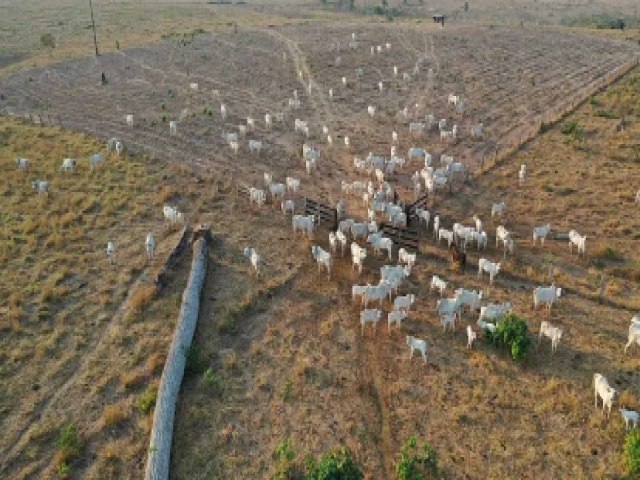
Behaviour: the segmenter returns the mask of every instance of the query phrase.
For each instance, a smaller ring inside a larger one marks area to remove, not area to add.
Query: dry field
[[[592,375],[597,371],[604,373],[621,393],[620,403],[639,407],[638,348],[623,356],[629,317],[640,307],[638,237],[639,215],[632,198],[640,183],[640,166],[637,149],[640,69],[636,69],[517,154],[452,195],[436,199],[435,207],[448,227],[453,219],[470,223],[473,212],[482,216],[493,239],[490,204],[502,198],[508,203],[506,225],[516,233],[518,253],[507,261],[493,288],[475,278],[477,257],[473,251],[465,275],[449,271],[445,250],[427,239],[414,276],[405,290],[418,296],[417,308],[399,332],[387,332],[386,324],[360,334],[358,308],[350,303],[351,284],[377,281],[381,260],[368,260],[362,277],[358,280],[347,259],[338,260],[332,280],[318,274],[308,252],[311,242],[290,239],[288,221],[266,211],[253,216],[253,224],[218,225],[222,248],[216,248],[194,346],[216,373],[218,382],[213,390],[198,374],[186,378],[177,417],[172,469],[172,478],[270,478],[275,468],[274,451],[281,440],[291,437],[301,465],[306,454],[316,455],[342,444],[351,447],[365,467],[368,479],[392,478],[401,444],[414,433],[437,449],[447,478],[493,479],[518,478],[623,478],[621,450],[624,426],[616,411],[609,420],[593,406]],[[435,272],[456,287],[482,288],[490,301],[512,301],[535,333],[546,314],[532,309],[531,288],[547,283],[548,263],[554,264],[554,280],[567,291],[549,320],[565,329],[559,352],[552,356],[548,342],[533,350],[530,363],[521,368],[481,342],[470,352],[462,329],[443,334],[434,310],[436,298],[425,286]],[[550,240],[545,248],[530,246],[531,227],[549,221],[556,234],[575,227],[589,238],[585,259],[569,254],[566,242]],[[418,358],[409,363],[404,333],[426,337],[431,351],[426,369]],[[265,277],[255,280],[239,251],[249,243],[266,257]],[[562,132],[563,125],[576,121],[585,131],[576,141]],[[598,302],[597,293],[601,272],[608,273],[607,302]],[[517,169],[525,162],[531,172],[524,186],[517,187]],[[619,134],[614,127],[620,117],[626,119],[627,129]],[[315,241],[326,247],[326,230],[319,231]],[[488,258],[497,259],[501,255],[490,245]]]
[[[165,229],[162,216],[162,203],[168,200],[192,203],[188,187],[180,187],[189,178],[181,168],[165,167],[144,157],[110,157],[93,174],[88,171],[88,155],[104,149],[103,142],[56,128],[34,127],[4,118],[0,120],[0,194],[2,198],[0,241],[0,382],[0,424],[4,433],[0,442],[0,478],[57,478],[65,463],[88,478],[104,478],[114,462],[124,462],[135,479],[144,462],[150,417],[136,410],[136,398],[158,381],[180,300],[180,294],[186,280],[184,267],[171,274],[168,287],[155,299],[153,279],[180,232]],[[56,447],[60,431],[68,424],[75,424],[82,446],[77,457]],[[147,231],[154,231],[158,244],[155,259],[148,264],[143,246]],[[40,198],[30,187],[34,179],[47,179],[52,185],[49,196]],[[78,172],[65,174],[57,169],[66,155],[79,159]],[[116,243],[117,266],[110,266],[104,250],[109,239]],[[30,158],[29,173],[17,171],[15,156]],[[185,180],[166,182],[169,173]],[[112,478],[125,478],[123,471]]]
[[[608,422],[592,409],[591,377],[597,368],[616,384],[628,406],[638,406],[637,349],[625,359],[621,351],[631,311],[640,307],[637,243],[638,213],[631,197],[640,185],[638,155],[638,70],[593,99],[514,157],[434,201],[446,224],[479,213],[487,223],[490,203],[502,197],[509,204],[508,225],[516,234],[518,251],[487,295],[492,300],[512,299],[535,331],[543,314],[531,312],[531,287],[544,283],[547,264],[555,265],[555,280],[569,291],[551,317],[566,329],[560,352],[552,358],[545,342],[527,367],[521,368],[484,345],[468,353],[461,331],[443,335],[432,310],[436,299],[424,288],[433,272],[447,277],[453,285],[480,288],[471,265],[464,276],[448,271],[444,251],[427,241],[408,289],[419,297],[417,310],[400,332],[360,332],[349,293],[352,283],[377,282],[380,259],[370,259],[359,281],[346,260],[338,262],[333,280],[318,275],[309,255],[311,242],[291,239],[289,219],[269,207],[257,212],[234,193],[234,183],[261,184],[264,171],[302,178],[303,194],[333,202],[339,198],[339,180],[358,180],[351,167],[353,154],[388,153],[392,128],[401,134],[401,153],[417,143],[435,154],[450,153],[475,168],[483,154],[506,142],[516,127],[536,123],[538,116],[634,57],[634,44],[553,29],[450,26],[442,30],[428,23],[315,22],[335,18],[331,12],[308,10],[304,26],[280,5],[260,4],[253,9],[165,3],[99,2],[98,26],[106,55],[56,62],[84,54],[91,35],[77,0],[54,0],[45,7],[11,0],[0,21],[0,52],[0,162],[1,176],[0,287],[0,427],[0,478],[141,478],[151,418],[141,400],[152,398],[177,313],[188,262],[180,264],[160,297],[150,295],[150,280],[178,235],[163,228],[160,208],[165,201],[178,202],[190,222],[212,222],[215,239],[200,321],[177,414],[172,469],[172,478],[268,478],[273,472],[273,451],[280,440],[290,436],[300,456],[318,454],[343,443],[353,448],[371,479],[391,478],[402,442],[415,432],[438,450],[448,478],[611,478],[622,475],[620,448],[623,428],[617,416]],[[566,244],[554,241],[542,252],[529,247],[530,227],[550,221],[557,233],[574,227],[589,237],[586,260],[569,255]],[[408,121],[396,115],[406,105],[413,121],[431,112],[461,126],[461,138],[453,145],[441,145],[434,131],[422,139],[408,138]],[[324,151],[318,173],[308,178],[298,157],[303,138],[292,133],[294,117],[310,120],[312,141]],[[244,146],[235,159],[220,133],[234,130],[250,116],[259,124],[248,136],[266,141],[262,156],[251,156]],[[125,140],[130,156],[109,158],[101,170],[89,175],[87,157],[114,135]],[[407,360],[404,332],[426,336],[431,348],[428,367]],[[254,278],[241,251],[251,243],[266,260],[264,277]],[[77,426],[80,448],[59,448],[59,433],[69,424]],[[147,265],[143,242],[148,229],[160,240],[156,260]],[[448,108],[445,96],[453,91],[467,97],[469,106],[463,114]],[[338,141],[349,134],[352,147],[328,146],[319,131],[326,123]],[[49,198],[37,198],[29,183],[37,177],[53,182]],[[80,158],[79,172],[65,177],[57,168],[65,156]],[[43,31],[53,31],[61,43],[52,53],[37,44]],[[608,304],[595,302],[600,273],[608,274]],[[410,73],[420,58],[424,67],[407,82],[392,76],[393,64]],[[118,266],[109,266],[103,249],[108,239],[117,240]],[[66,128],[31,126],[6,117],[26,115]],[[286,122],[265,130],[263,115],[284,111]],[[472,142],[467,131],[480,119],[487,126],[484,139]],[[531,174],[523,188],[516,188],[516,169],[526,162]],[[396,178],[402,198],[408,199],[407,178],[416,167],[406,169]],[[30,157],[33,169],[25,175],[16,171],[14,157]],[[389,41],[393,50],[371,58],[368,47]],[[285,105],[297,88],[303,108],[291,112]],[[356,53],[344,49],[353,30],[362,46]],[[169,136],[168,121],[179,120],[178,135]],[[220,120],[221,101],[231,110],[226,122]],[[570,135],[560,132],[565,122],[577,122]],[[126,128],[124,115],[135,115],[134,129]],[[377,106],[376,118],[366,116],[367,104]],[[360,203],[352,202],[348,211],[361,216]],[[338,55],[330,46],[337,38],[343,47]],[[108,85],[99,85],[101,71],[107,73]],[[346,90],[338,84],[342,75],[350,80]],[[364,78],[356,80],[356,67],[364,67]],[[199,83],[198,93],[188,90],[189,82]],[[326,248],[326,230],[316,238]],[[624,117],[625,131],[614,131]]]

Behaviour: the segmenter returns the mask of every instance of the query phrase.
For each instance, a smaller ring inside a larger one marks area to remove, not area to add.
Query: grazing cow
[[[74,172],[76,168],[77,164],[77,162],[75,159],[67,158],[63,160],[63,161],[60,168],[60,171],[69,172],[69,171]]]
[[[569,235],[568,233],[570,252],[571,252],[574,245],[576,246],[579,254],[585,255],[586,246],[586,242],[587,236],[581,236],[578,232],[574,230],[570,230]]]
[[[50,186],[48,181],[37,180],[37,181],[32,182],[32,188],[40,195],[48,194],[49,190],[49,186]]]
[[[331,254],[320,247],[315,245],[311,247],[312,256],[316,261],[318,265],[318,270],[320,271],[322,265],[327,269],[329,279],[331,275],[332,262],[332,258]]]
[[[388,330],[390,330],[392,322],[393,323],[394,323],[399,327],[401,327],[401,322],[405,319],[407,318],[407,312],[400,310],[394,310],[388,313]]]
[[[551,339],[552,353],[556,351],[563,333],[563,330],[560,328],[552,326],[548,321],[542,321],[541,323],[538,344],[543,335]]]
[[[93,154],[89,159],[90,166],[91,172],[97,166],[103,163],[104,161],[104,157],[102,153],[96,153],[98,154]]]
[[[170,134],[172,135],[176,135],[177,133],[177,128],[178,122],[176,121],[171,121],[169,122]]]
[[[492,218],[496,216],[496,215],[501,217],[504,213],[506,210],[506,202],[502,201],[498,203],[493,203],[491,211],[491,216]]]
[[[152,232],[148,232],[145,242],[145,246],[148,260],[152,260],[154,255],[155,247],[155,240],[154,236]]]
[[[430,290],[433,290],[434,288],[439,290],[440,295],[441,297],[443,293],[447,286],[447,283],[439,277],[437,275],[433,275],[432,278],[430,286]]]
[[[412,358],[415,350],[419,351],[421,353],[425,366],[427,363],[427,346],[426,341],[417,338],[413,336],[406,336],[406,342],[410,349],[410,359]]]
[[[546,237],[550,232],[551,228],[549,223],[542,226],[534,227],[533,232],[533,245],[535,246],[538,239],[540,239],[542,245],[544,246],[544,244]]]
[[[490,279],[490,285],[492,285],[495,276],[499,273],[501,265],[500,263],[494,263],[484,258],[480,258],[478,265],[479,266],[478,271],[478,277],[481,277],[483,272],[489,273]]]
[[[628,348],[634,344],[634,343],[640,346],[640,317],[634,316],[631,323],[629,327],[628,336],[628,341],[625,347],[624,351],[626,355]]]
[[[602,398],[603,406],[603,412],[607,407],[607,417],[609,417],[613,401],[614,401],[617,394],[617,392],[615,389],[611,388],[606,378],[602,375],[598,373],[594,373],[594,395],[595,399],[594,401],[596,409],[598,405],[598,397]]]
[[[625,423],[625,429],[629,430],[629,425],[631,424],[633,428],[637,428],[639,419],[640,416],[638,412],[632,410],[628,410],[624,407],[619,409],[619,410]]]
[[[539,304],[546,304],[549,312],[553,303],[561,297],[562,289],[553,285],[552,285],[548,287],[538,287],[534,289],[533,293],[534,309],[538,308]]]
[[[362,335],[364,332],[364,328],[366,323],[371,323],[375,329],[377,325],[381,318],[382,314],[381,310],[366,309],[361,311],[360,315],[360,319]]]
[[[16,158],[16,163],[18,167],[18,169],[24,172],[28,172],[29,168],[29,160],[26,158]]]
[[[262,262],[261,256],[259,255],[253,247],[245,247],[243,251],[243,255],[248,258],[255,272],[256,276],[260,276],[260,269]]]
[[[133,115],[129,114],[127,115],[126,116],[126,123],[130,129],[132,129],[134,125],[134,119]]]
[[[281,202],[281,209],[283,213],[285,215],[289,213],[293,215],[295,211],[295,205],[293,201],[294,200],[286,200]]]
[[[110,264],[114,265],[115,263],[115,246],[113,242],[109,241],[107,244],[106,250],[106,254],[109,259],[110,263]]]
[[[473,343],[477,338],[477,333],[474,331],[470,325],[468,325],[466,330],[467,332],[467,347],[468,349],[472,348],[473,344]]]

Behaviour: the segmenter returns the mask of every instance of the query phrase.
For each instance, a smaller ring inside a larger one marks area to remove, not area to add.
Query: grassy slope
[[[110,453],[99,454],[123,458],[113,461],[133,477],[144,459],[148,418],[133,411],[134,400],[147,384],[156,382],[179,304],[179,285],[184,282],[185,272],[173,276],[171,288],[152,303],[152,276],[175,241],[177,232],[164,230],[160,205],[172,197],[178,182],[164,188],[166,172],[159,163],[140,157],[110,157],[95,173],[89,173],[87,156],[104,148],[101,142],[59,129],[36,127],[0,118],[0,194],[2,201],[0,240],[0,264],[3,272],[0,284],[0,377],[3,387],[0,392],[0,423],[5,433],[0,443],[2,476],[13,478],[48,475],[63,459],[59,456],[52,462],[59,428],[68,421],[76,424],[84,445],[83,452],[73,464],[73,471],[92,467],[92,456],[108,446]],[[144,251],[145,232],[154,231],[158,244],[156,258],[148,265]],[[114,403],[123,415],[113,425],[100,419],[105,405]],[[52,186],[50,196],[39,198],[31,188],[31,180],[47,179]],[[78,172],[66,175],[58,170],[63,157],[78,158]],[[108,240],[116,241],[117,266],[110,266],[103,251]],[[15,156],[29,157],[31,170],[26,174],[16,169]],[[68,384],[69,388],[61,397],[58,389]],[[120,306],[130,292],[129,303]]]

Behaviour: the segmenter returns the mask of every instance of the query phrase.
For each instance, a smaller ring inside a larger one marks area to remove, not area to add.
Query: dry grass
[[[138,427],[138,415],[119,410],[148,383],[158,378],[179,304],[175,296],[185,278],[184,266],[171,276],[168,289],[157,298],[148,278],[164,259],[177,236],[163,228],[162,215],[154,200],[167,170],[143,157],[109,157],[99,170],[89,174],[88,155],[104,149],[102,142],[58,129],[31,126],[0,118],[0,190],[3,200],[0,234],[0,262],[3,272],[0,282],[0,381],[4,384],[0,396],[0,420],[4,433],[0,446],[4,460],[0,475],[6,478],[49,478],[70,459],[61,450],[54,459],[55,440],[37,433],[53,419],[57,422],[73,421],[86,442],[80,456],[84,460],[71,462],[73,477],[126,478],[120,474],[109,477],[94,473],[92,461],[85,461],[109,439],[107,432],[117,426],[129,445],[139,453],[120,462],[125,471],[136,472],[135,465],[146,446],[146,426]],[[146,231],[154,231],[158,242],[156,260],[148,264],[143,247]],[[79,166],[76,173],[65,175],[58,171],[60,161],[67,156],[78,158]],[[52,187],[50,194],[40,199],[31,188],[31,180],[47,179]],[[116,241],[117,265],[110,266],[103,251],[108,240]],[[18,156],[30,158],[30,172],[18,172],[14,159]],[[126,322],[127,312],[133,312],[140,322]],[[95,407],[101,403],[108,405],[103,413]],[[156,360],[150,360],[148,370],[143,364],[153,354]],[[119,309],[130,293],[126,308]]]

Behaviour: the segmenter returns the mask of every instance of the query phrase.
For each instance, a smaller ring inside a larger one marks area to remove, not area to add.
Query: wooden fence
[[[420,233],[420,226],[418,221],[415,221],[413,226],[405,228],[394,227],[390,224],[382,223],[378,226],[380,231],[384,232],[385,236],[391,238],[396,246],[410,249],[416,252],[419,250],[421,234]]]
[[[306,197],[304,199],[304,215],[315,215],[317,225],[318,224],[324,223],[328,224],[331,230],[336,230],[338,226],[338,218],[337,209],[331,207]]]

